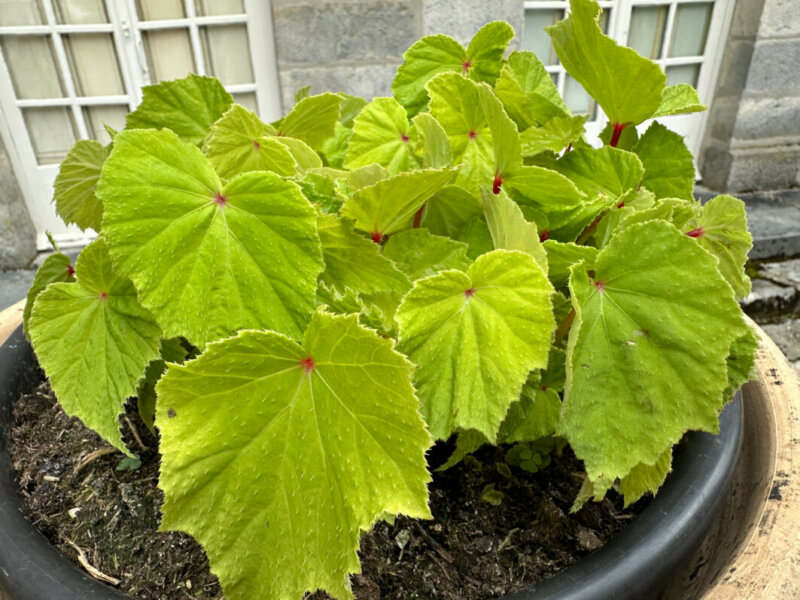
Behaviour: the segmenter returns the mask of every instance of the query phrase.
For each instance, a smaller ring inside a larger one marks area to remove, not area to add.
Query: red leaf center
[[[310,356],[300,360],[300,364],[304,369],[307,374],[315,370],[315,363],[312,357]]]

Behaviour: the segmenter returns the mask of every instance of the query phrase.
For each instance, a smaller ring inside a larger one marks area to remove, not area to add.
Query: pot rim
[[[508,596],[506,600],[630,600],[657,595],[690,560],[700,545],[722,507],[734,474],[742,439],[742,410],[741,391],[720,413],[720,435],[689,431],[674,452],[673,469],[658,494],[644,511],[620,533],[601,548],[550,578]],[[22,514],[3,428],[10,414],[12,405],[23,391],[31,385],[39,373],[32,350],[19,326],[0,347],[0,588],[10,600],[38,600],[55,597],[61,600],[124,600],[130,597],[89,577],[52,546],[46,539]]]

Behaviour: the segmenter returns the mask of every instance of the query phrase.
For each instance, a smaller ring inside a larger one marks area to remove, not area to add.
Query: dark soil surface
[[[587,503],[576,515],[568,514],[582,482],[582,464],[568,451],[554,457],[550,466],[535,474],[505,465],[503,448],[485,448],[452,469],[435,473],[430,489],[433,522],[398,517],[393,524],[382,523],[362,538],[360,555],[364,574],[352,577],[357,600],[433,598],[467,600],[501,597],[549,576],[603,545],[646,506],[646,499],[623,511],[621,499],[612,492],[602,503]],[[79,551],[85,564],[120,582],[118,588],[141,600],[222,599],[222,594],[201,547],[185,534],[157,532],[162,495],[156,486],[158,470],[157,442],[131,409],[122,426],[127,442],[141,454],[141,467],[122,471],[123,457],[75,419],[64,415],[45,382],[16,405],[9,449],[17,473],[26,515],[63,553],[79,564]],[[451,448],[437,445],[430,454],[431,465],[442,464]],[[495,491],[493,504],[487,501],[486,486]],[[321,592],[308,597],[314,600],[329,598]]]

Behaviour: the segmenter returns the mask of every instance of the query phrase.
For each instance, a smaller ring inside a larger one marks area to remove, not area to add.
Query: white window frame
[[[109,23],[96,25],[57,25],[52,0],[41,0],[46,24],[42,25],[0,27],[0,36],[15,35],[52,35],[55,63],[64,83],[64,98],[21,100],[16,98],[9,70],[4,58],[0,54],[0,132],[11,164],[37,232],[37,249],[49,249],[50,245],[45,232],[50,232],[61,248],[82,247],[97,235],[90,230],[85,232],[74,226],[66,226],[56,214],[52,201],[52,185],[58,171],[58,164],[39,165],[22,114],[23,108],[63,106],[71,107],[77,138],[86,140],[89,136],[83,113],[83,107],[111,104],[126,105],[133,111],[141,100],[143,86],[152,83],[141,33],[152,29],[188,28],[197,73],[205,74],[204,58],[198,28],[205,25],[245,24],[247,28],[254,83],[226,86],[231,94],[256,92],[258,111],[266,122],[277,120],[282,114],[279,80],[274,45],[270,0],[244,0],[245,14],[203,17],[195,14],[194,0],[184,0],[186,18],[144,22],[138,20],[135,0],[104,0]],[[79,97],[72,82],[69,63],[61,36],[79,33],[106,33],[112,35],[123,84],[127,93],[122,95]]]

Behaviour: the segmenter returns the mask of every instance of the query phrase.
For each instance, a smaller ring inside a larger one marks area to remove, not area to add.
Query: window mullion
[[[112,34],[119,65],[128,99],[127,103],[130,110],[134,110],[139,100],[139,90],[145,83],[142,71],[146,72],[146,62],[142,65],[136,51],[136,42],[135,27],[131,27],[131,18],[126,8],[124,0],[105,0],[108,17],[113,26]]]
[[[207,75],[207,71],[205,62],[205,58],[200,40],[199,31],[196,18],[196,12],[194,0],[185,0],[185,9],[189,24],[190,40],[195,60],[195,64],[197,72],[202,75]]]
[[[661,52],[659,59],[668,58],[672,39],[677,8],[676,7],[676,2],[670,2],[666,27]],[[664,64],[663,61],[659,60],[659,64],[664,68]]]

